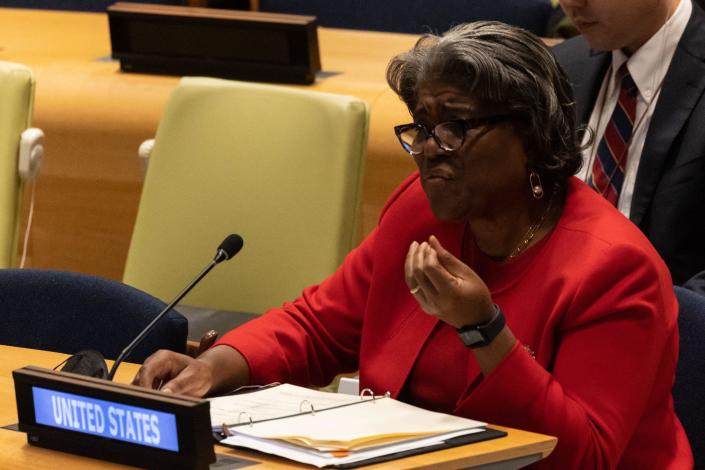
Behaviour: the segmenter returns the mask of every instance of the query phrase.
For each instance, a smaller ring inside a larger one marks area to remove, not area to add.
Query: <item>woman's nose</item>
[[[423,145],[423,150],[422,155],[425,157],[435,157],[441,154],[445,154],[446,152],[438,143],[436,138],[430,133],[426,138]]]

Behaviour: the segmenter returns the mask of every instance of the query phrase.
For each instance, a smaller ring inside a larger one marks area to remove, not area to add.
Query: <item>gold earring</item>
[[[533,197],[536,199],[540,199],[544,196],[544,192],[543,188],[539,174],[532,170],[531,169],[529,176],[529,181]]]

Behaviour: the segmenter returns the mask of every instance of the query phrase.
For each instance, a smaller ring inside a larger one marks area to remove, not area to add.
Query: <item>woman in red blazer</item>
[[[572,176],[581,164],[571,87],[549,51],[530,33],[495,22],[462,25],[441,36],[425,35],[412,50],[393,59],[388,68],[388,81],[410,110],[414,122],[394,128],[403,149],[413,157],[419,169],[400,186],[386,204],[377,227],[330,278],[306,290],[296,299],[229,333],[197,360],[162,350],[147,360],[134,381],[146,387],[165,380],[164,390],[200,396],[248,383],[290,382],[305,385],[325,385],[338,373],[359,370],[362,386],[426,408],[558,436],[558,444],[551,456],[537,465],[556,468],[689,468],[692,458],[686,436],[674,412],[671,393],[677,358],[677,306],[667,268],[643,235],[606,200]]]

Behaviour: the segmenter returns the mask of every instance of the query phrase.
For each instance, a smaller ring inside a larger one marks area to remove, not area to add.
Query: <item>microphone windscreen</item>
[[[244,242],[241,236],[236,234],[229,235],[223,240],[218,248],[218,252],[224,251],[227,256],[227,260],[234,256],[242,249]]]
[[[102,354],[95,350],[82,350],[69,358],[61,370],[67,372],[71,372],[82,375],[96,378],[107,379],[108,375],[108,369],[104,358]]]

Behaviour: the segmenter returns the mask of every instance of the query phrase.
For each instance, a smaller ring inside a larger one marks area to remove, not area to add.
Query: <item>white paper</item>
[[[320,410],[343,404],[360,401],[359,397],[326,392],[321,392],[288,384],[283,384],[248,393],[220,397],[210,398],[210,410],[212,427],[219,427],[226,424],[230,426],[240,423],[248,423],[251,417],[253,422],[298,414],[302,411],[310,411],[310,404],[304,403],[304,399],[314,406],[314,410]]]
[[[385,397],[367,398],[317,391],[291,385],[281,385],[249,393],[211,399],[211,419],[214,426],[224,423],[248,423],[251,415],[254,424],[244,424],[228,427],[233,435],[223,440],[221,444],[248,448],[320,467],[328,465],[350,463],[409,450],[429,447],[451,438],[483,431],[486,423],[441,413],[432,412]],[[331,452],[331,449],[346,449],[350,452]],[[310,404],[315,411],[310,413]]]
[[[426,448],[452,438],[484,431],[483,427],[446,434],[407,441],[401,443],[373,448],[361,451],[351,452],[348,456],[336,457],[328,453],[321,453],[301,447],[278,441],[256,438],[238,434],[224,439],[220,444],[243,447],[278,456],[318,467],[324,467],[330,465],[337,465],[355,462],[414,449]]]
[[[304,437],[313,441],[330,442],[347,442],[359,440],[369,436],[396,435],[406,435],[413,437],[446,433],[464,429],[483,427],[486,423],[441,413],[432,412],[388,398],[378,398],[374,400],[367,399],[354,405],[335,408],[315,413],[258,423],[254,426],[239,426],[233,430],[249,436],[273,439],[295,437]]]

